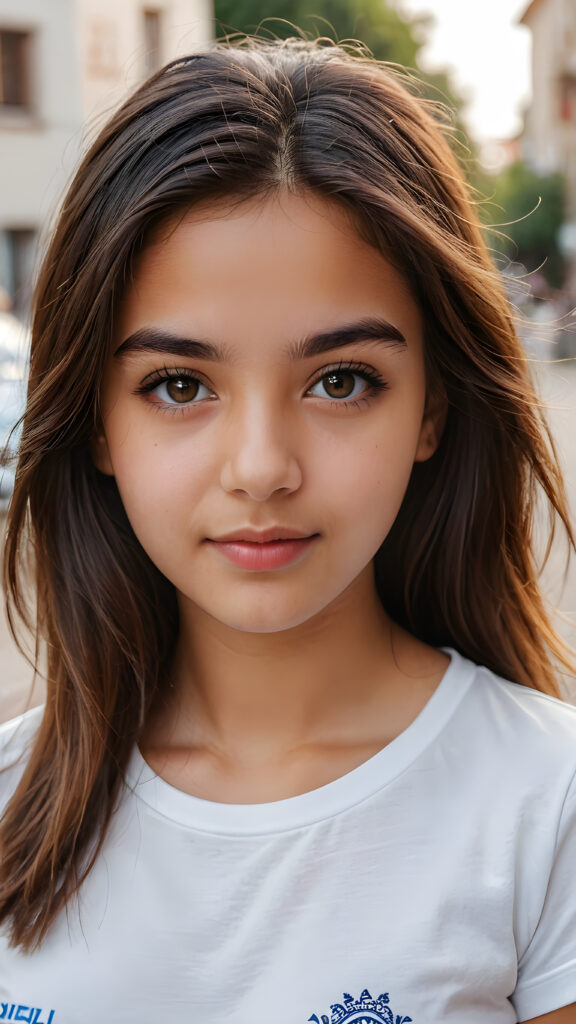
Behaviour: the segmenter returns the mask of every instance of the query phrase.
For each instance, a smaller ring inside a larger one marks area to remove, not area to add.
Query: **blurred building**
[[[55,208],[82,149],[108,112],[120,103],[131,90],[167,60],[208,44],[213,36],[213,0],[11,0],[0,0],[0,283],[12,297],[15,311],[26,315],[38,239]]]
[[[572,287],[576,293],[576,0],[532,0],[519,21],[530,29],[532,37],[532,99],[526,114],[523,142],[523,158],[538,173],[544,174],[560,172],[565,176],[567,192],[566,222],[562,242],[571,267]]]

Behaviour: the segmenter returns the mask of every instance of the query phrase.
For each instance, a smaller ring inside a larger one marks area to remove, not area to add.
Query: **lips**
[[[300,559],[317,538],[318,534],[308,535],[285,527],[273,527],[263,531],[257,531],[252,528],[244,529],[209,540],[210,546],[227,560],[241,569],[255,571],[264,571],[282,568]]]
[[[263,544],[275,541],[298,540],[307,539],[317,534],[311,534],[280,526],[275,526],[262,530],[248,527],[223,535],[209,539],[217,543],[237,542],[242,543]]]

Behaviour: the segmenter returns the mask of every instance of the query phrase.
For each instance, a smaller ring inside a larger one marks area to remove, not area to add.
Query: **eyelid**
[[[160,369],[156,369],[147,374],[141,381],[136,391],[139,393],[152,390],[154,386],[170,379],[185,377],[197,380],[212,391],[214,390],[213,385],[206,376],[199,371],[181,367],[169,367],[165,365]]]

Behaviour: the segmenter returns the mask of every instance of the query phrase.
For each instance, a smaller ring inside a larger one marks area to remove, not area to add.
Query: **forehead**
[[[135,263],[133,277],[121,305],[116,342],[141,327],[152,324],[197,331],[232,343],[246,335],[288,342],[309,332],[359,315],[383,315],[407,335],[421,339],[420,313],[404,278],[383,255],[359,236],[347,211],[339,205],[309,194],[302,196],[286,193],[229,205],[202,204],[161,225]]]

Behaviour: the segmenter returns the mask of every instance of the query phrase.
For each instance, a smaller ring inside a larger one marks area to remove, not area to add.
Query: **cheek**
[[[112,463],[118,488],[129,519],[138,535],[151,529],[157,531],[160,522],[165,534],[183,518],[187,517],[209,485],[209,454],[198,445],[180,443],[175,431],[168,445],[160,430],[156,435],[146,436],[134,431],[121,438],[112,427],[108,435]]]
[[[403,453],[396,448],[393,452],[387,451],[384,445],[375,445],[372,449],[356,451],[348,472],[343,502],[347,514],[362,525],[362,529],[357,535],[362,546],[365,542],[371,547],[376,540],[378,547],[392,525],[401,506],[411,473],[412,461],[409,457],[402,457]]]
[[[383,420],[369,431],[369,436],[341,437],[338,444],[316,449],[311,475],[317,482],[318,493],[326,496],[326,504],[347,514],[357,514],[366,525],[374,519],[391,524],[402,502],[411,475],[419,437],[419,417],[417,411],[413,417],[391,417],[392,423]]]

